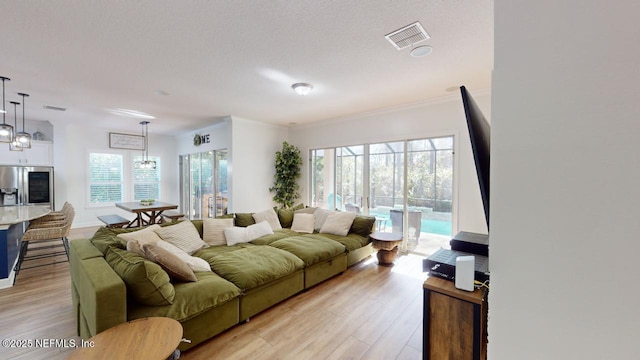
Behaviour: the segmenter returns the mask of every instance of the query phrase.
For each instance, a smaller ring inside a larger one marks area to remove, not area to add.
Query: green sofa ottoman
[[[301,291],[304,289],[304,282],[303,261],[291,253],[269,246],[250,245],[231,251],[211,249],[196,254],[208,261],[213,271],[234,284],[242,290],[243,294],[240,298],[240,321],[247,320],[252,316]]]
[[[281,239],[270,243],[269,246],[283,250],[293,254],[302,260],[305,266],[304,271],[304,285],[305,289],[309,288],[325,280],[343,272],[347,269],[347,251],[346,247],[338,242],[329,239],[324,236],[326,234],[307,234]]]
[[[373,253],[373,248],[369,236],[365,236],[355,233],[350,233],[346,236],[343,236],[331,234],[320,234],[324,237],[340,243],[345,246],[348,252],[347,257],[347,266],[349,267],[361,261]]]
[[[240,289],[230,282],[211,272],[195,272],[198,282],[174,283],[175,297],[172,305],[162,306],[147,306],[136,303],[130,303],[128,310],[128,321],[140,318],[151,317],[168,317],[180,321],[184,329],[183,337],[191,341],[191,343],[181,343],[179,349],[183,351],[239,323],[239,297],[241,293]]]

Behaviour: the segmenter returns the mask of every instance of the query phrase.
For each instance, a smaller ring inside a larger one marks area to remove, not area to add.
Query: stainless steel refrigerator
[[[53,167],[33,166],[10,166],[2,165],[0,168],[0,206],[33,205],[45,205],[55,210],[54,197],[54,174]]]

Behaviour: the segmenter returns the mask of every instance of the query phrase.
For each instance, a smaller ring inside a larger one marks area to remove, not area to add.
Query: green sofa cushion
[[[235,226],[244,227],[246,227],[255,224],[255,221],[253,217],[253,213],[235,213]]]
[[[225,280],[216,274],[211,272],[195,272],[198,282],[186,283],[178,283],[174,285],[175,291],[175,295],[172,306],[146,306],[139,304],[130,305],[128,311],[128,320],[150,316],[152,317],[156,316],[172,318],[182,322],[195,317],[200,314],[212,308],[225,303],[234,298],[240,296],[241,292],[235,285]]]
[[[254,246],[253,244],[247,243],[241,243],[231,246],[222,245],[212,246],[205,248],[201,249],[192,254],[195,256],[203,259],[210,263],[211,263],[216,256],[227,253],[239,250],[245,248]]]
[[[171,284],[169,276],[159,265],[145,259],[141,256],[131,252],[112,247],[107,250],[106,260],[118,275],[122,278],[134,300],[146,305],[157,306],[168,305],[172,304],[175,296],[175,290],[173,284]]]
[[[210,263],[213,271],[223,277],[223,278],[232,282],[242,290],[248,290],[270,282],[292,273],[303,268],[304,264],[299,258],[288,252],[268,246],[251,246],[245,248],[220,254],[214,257]]]
[[[302,203],[287,209],[282,208],[278,209],[279,208],[274,207],[274,209],[277,213],[280,223],[283,228],[290,228],[292,225],[294,212],[297,210],[303,209],[304,205]]]
[[[251,241],[252,244],[259,245],[268,245],[273,242],[287,237],[298,236],[300,234],[290,229],[280,229],[278,230],[274,230],[274,234],[268,234]]]
[[[350,233],[346,236],[342,236],[331,234],[322,234],[322,236],[332,240],[340,243],[346,247],[349,252],[350,252],[363,247],[369,244],[370,240],[368,236],[366,237],[353,233]]]
[[[126,243],[121,239],[116,236],[120,233],[135,231],[140,229],[131,230],[127,231],[118,231],[114,229],[104,227],[100,227],[93,236],[90,241],[102,254],[106,255],[107,251],[110,247],[116,247],[122,249],[126,249]]]
[[[86,239],[80,239],[75,241],[70,242],[74,249],[75,254],[79,260],[85,260],[91,258],[104,257],[104,254],[94,245]]]
[[[335,241],[328,239],[322,234],[309,234],[285,238],[273,242],[269,245],[293,254],[304,261],[305,266],[309,266],[341,254],[346,252],[346,247]]]
[[[203,220],[190,220],[198,232],[200,236],[201,239],[203,239]]]
[[[349,235],[350,234],[354,233],[367,238],[372,231],[376,220],[375,217],[369,216],[365,216],[357,215],[349,231]]]

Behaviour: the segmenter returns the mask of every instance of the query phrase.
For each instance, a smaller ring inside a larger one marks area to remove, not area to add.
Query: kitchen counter
[[[19,206],[6,206],[0,207],[0,289],[12,286],[15,274],[14,267],[17,260],[22,237],[28,221],[41,217],[52,211],[48,206],[25,205],[27,206],[17,205]]]
[[[0,207],[0,230],[5,230],[11,225],[20,223],[38,218],[47,214],[52,210],[47,206],[37,206],[33,205],[27,206],[19,206],[6,206]]]

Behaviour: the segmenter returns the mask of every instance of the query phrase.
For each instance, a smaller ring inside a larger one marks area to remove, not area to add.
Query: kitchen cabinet
[[[32,145],[30,149],[25,149],[22,151],[10,151],[8,142],[0,144],[0,165],[10,165],[33,166],[53,166],[52,146],[52,142],[48,141],[32,141]]]

